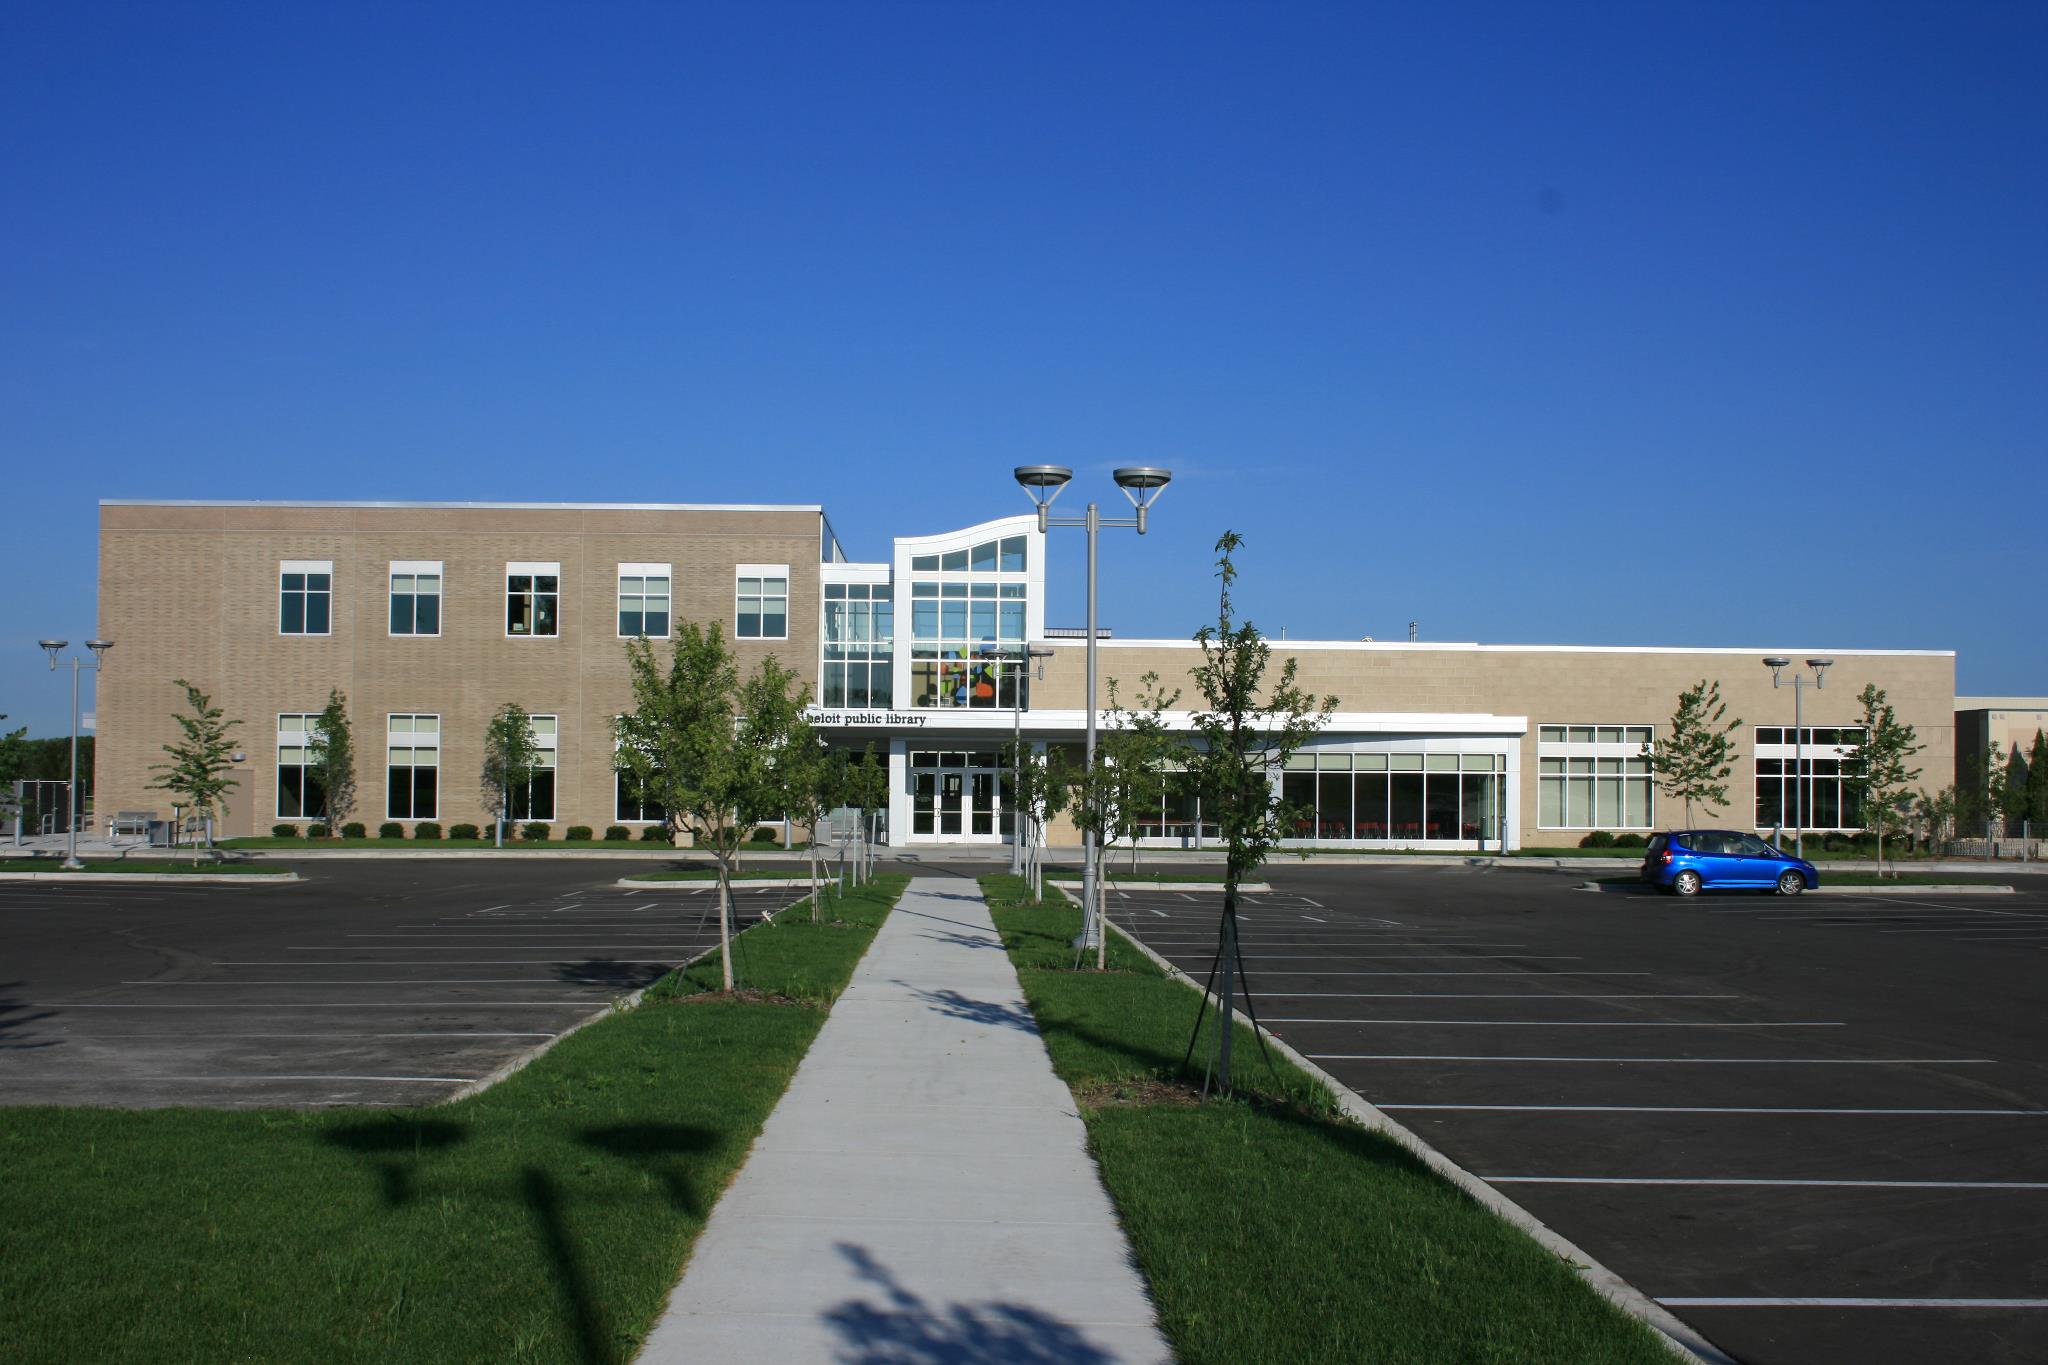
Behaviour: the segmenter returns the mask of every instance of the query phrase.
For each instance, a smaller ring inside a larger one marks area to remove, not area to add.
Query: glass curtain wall
[[[889,584],[829,583],[824,586],[824,649],[821,672],[821,704],[828,708],[892,706],[893,627],[893,589]]]
[[[1281,777],[1281,797],[1291,808],[1292,838],[1305,841],[1470,841],[1498,836],[1505,762],[1495,754],[1356,753],[1317,752],[1291,756]]]
[[[1005,710],[1028,705],[1022,668],[1016,659],[989,654],[992,649],[1014,651],[1025,642],[1027,583],[1007,580],[1022,574],[1026,566],[1026,536],[1012,536],[967,548],[913,558],[911,704],[917,706]]]

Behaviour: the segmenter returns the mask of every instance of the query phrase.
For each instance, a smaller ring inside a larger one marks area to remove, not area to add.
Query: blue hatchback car
[[[1782,852],[1753,834],[1722,830],[1691,830],[1654,834],[1648,844],[1639,879],[1681,896],[1692,896],[1704,889],[1765,889],[1789,896],[1819,886],[1818,872],[1811,863]]]

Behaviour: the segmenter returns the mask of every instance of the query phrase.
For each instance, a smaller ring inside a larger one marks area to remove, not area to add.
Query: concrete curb
[[[1113,878],[1104,878],[1107,889],[1115,891],[1172,891],[1183,892],[1196,891],[1220,893],[1227,889],[1225,882],[1156,882],[1136,881],[1120,883]],[[1238,890],[1242,893],[1268,894],[1273,890],[1268,884],[1261,882],[1239,883]],[[1065,891],[1080,891],[1084,883],[1078,881],[1048,879],[1047,884]]]
[[[306,880],[293,872],[281,874],[259,873],[205,873],[183,874],[89,872],[0,872],[0,881],[71,882],[163,884],[271,885],[300,883]]]
[[[614,884],[623,887],[646,890],[671,890],[680,889],[697,890],[717,887],[718,883],[716,877],[659,880],[627,877],[618,879]],[[811,884],[809,878],[735,878],[731,884],[734,890],[753,888],[766,889],[809,888]],[[820,883],[833,879],[820,877]]]
[[[2010,885],[1962,884],[1934,885],[1864,886],[1824,886],[1806,889],[1801,895],[1850,895],[1906,896],[1924,894],[1957,895],[2003,895],[2016,894],[2016,888]],[[1655,894],[1653,889],[1644,884],[1585,882],[1578,889],[1607,893],[1632,894]]]
[[[1658,1332],[1670,1352],[1678,1359],[1720,1365],[1740,1364],[1674,1315],[1495,1189],[1464,1169],[1260,1025],[1259,1032],[1269,1045],[1294,1065],[1329,1088],[1343,1112],[1357,1123],[1397,1142],[1486,1209],[1510,1223],[1557,1256],[1603,1297]],[[1204,993],[1202,985],[1123,928],[1110,921],[1110,927],[1173,978],[1216,1003],[1213,993]]]
[[[464,1084],[450,1095],[428,1107],[433,1108],[451,1104],[484,1092],[530,1065],[566,1038],[605,1018],[638,1007],[653,982],[617,999],[577,1021],[567,1028],[495,1068],[484,1076]],[[720,950],[715,945],[679,963],[670,971],[682,971]],[[773,927],[776,916],[807,902],[807,896],[763,917],[763,923]],[[748,929],[735,936],[735,940],[752,929]]]

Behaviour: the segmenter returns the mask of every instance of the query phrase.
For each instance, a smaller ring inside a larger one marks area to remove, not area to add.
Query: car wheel
[[[1702,884],[1701,876],[1694,870],[1683,870],[1674,877],[1672,884],[1673,892],[1682,897],[1692,897],[1700,891]]]
[[[1779,877],[1776,888],[1779,895],[1786,896],[1797,896],[1805,890],[1805,882],[1802,874],[1796,871],[1788,870]]]

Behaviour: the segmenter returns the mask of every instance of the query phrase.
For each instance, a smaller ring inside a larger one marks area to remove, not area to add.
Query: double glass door
[[[912,803],[912,835],[935,839],[1000,841],[1008,832],[1007,801],[1008,782],[995,752],[955,751],[912,751],[909,756]]]

